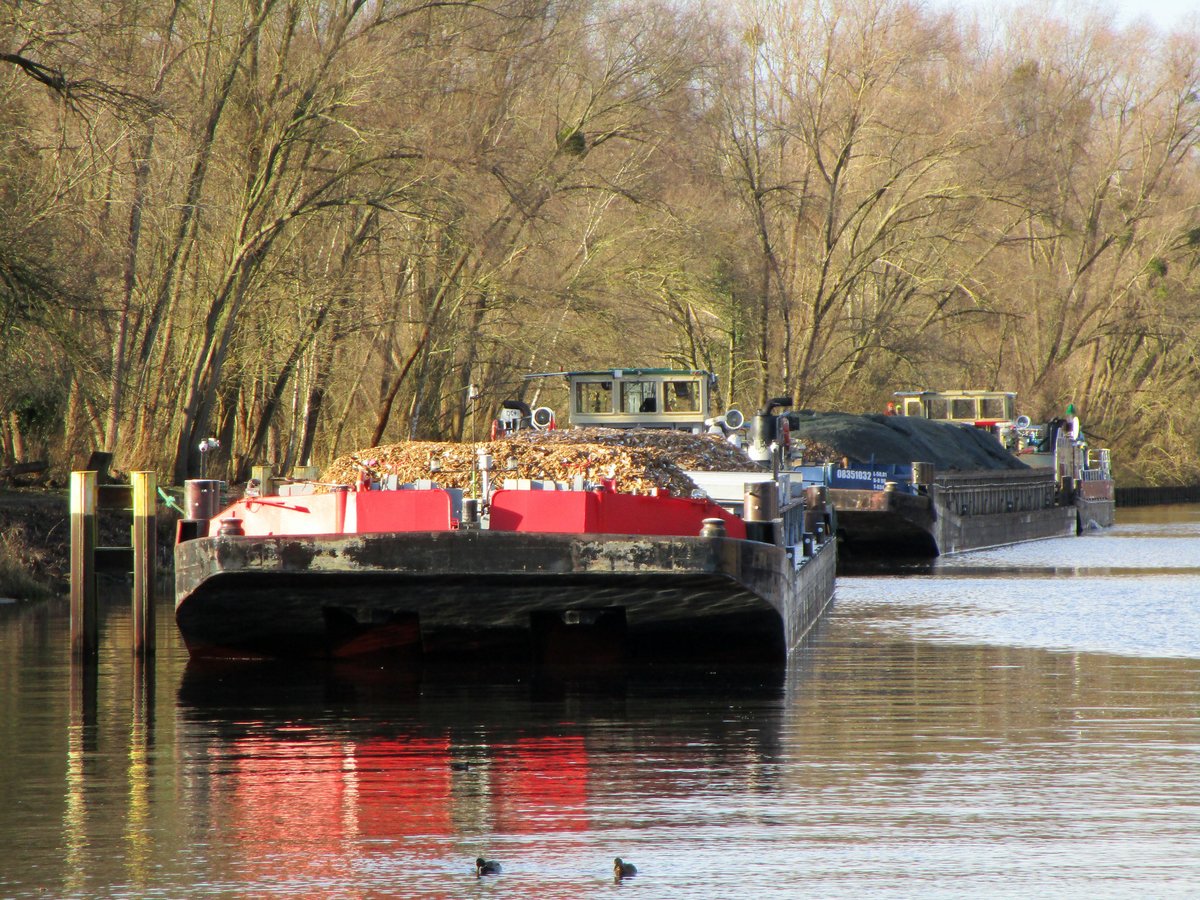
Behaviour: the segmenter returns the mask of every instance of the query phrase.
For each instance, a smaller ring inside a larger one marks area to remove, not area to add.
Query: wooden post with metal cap
[[[133,496],[133,594],[132,601],[133,647],[135,654],[149,656],[155,654],[154,590],[156,575],[157,540],[156,528],[157,490],[157,474],[151,470],[130,473]]]
[[[99,633],[95,555],[97,539],[96,509],[97,505],[97,473],[93,471],[73,471],[70,477],[70,618],[72,653],[77,657],[92,658],[98,653]]]
[[[91,659],[97,655],[99,646],[99,619],[97,573],[100,568],[133,574],[132,612],[133,648],[136,655],[153,655],[155,651],[154,611],[157,546],[156,516],[157,473],[144,471],[130,473],[130,485],[107,484],[102,487],[98,484],[99,473],[95,471],[73,471],[70,477],[70,618],[72,653],[82,658]],[[131,493],[133,518],[131,544],[112,547],[98,547],[98,512],[101,507],[129,511]]]

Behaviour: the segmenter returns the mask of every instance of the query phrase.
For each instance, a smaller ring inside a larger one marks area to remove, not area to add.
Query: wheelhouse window
[[[650,381],[622,381],[621,386],[621,411],[627,414],[634,413],[657,412],[656,391],[656,382]]]
[[[664,382],[664,412],[696,412],[700,411],[699,400],[699,383],[689,380]]]
[[[919,398],[904,398],[904,409],[903,414],[906,416],[915,416],[919,417],[924,415],[923,407]]]
[[[949,410],[947,400],[942,397],[930,397],[928,401],[928,418],[938,420],[944,420],[949,418]]]
[[[974,420],[977,418],[976,413],[976,406],[974,398],[954,398],[951,403],[951,418],[956,419]]]
[[[982,418],[986,420],[997,420],[995,421],[1007,420],[1011,418],[1006,407],[1006,397],[986,397],[982,399]]]
[[[612,402],[612,381],[582,381],[576,383],[576,408],[579,413],[590,414],[611,413],[613,409]]]

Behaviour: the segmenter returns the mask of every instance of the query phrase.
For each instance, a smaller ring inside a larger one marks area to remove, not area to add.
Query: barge
[[[343,659],[369,656],[467,662],[531,661],[535,663],[657,661],[783,663],[832,600],[836,558],[835,525],[820,488],[804,484],[798,474],[747,465],[744,471],[687,471],[697,490],[686,497],[661,488],[637,494],[623,491],[620,477],[563,480],[499,477],[494,459],[517,430],[552,426],[554,417],[513,402],[497,420],[498,440],[479,447],[471,480],[479,489],[438,485],[432,478],[402,483],[366,469],[353,485],[293,484],[260,492],[183,521],[175,550],[176,620],[191,656]],[[691,370],[619,370],[568,374],[572,409],[595,427],[608,411],[614,425],[646,434],[651,429],[703,429],[711,375]],[[721,442],[722,436],[696,435],[697,442]],[[737,421],[731,413],[712,421]]]
[[[1028,418],[1013,416],[1014,393],[981,391],[899,393],[894,415],[791,415],[792,438],[832,450],[837,458],[820,466],[799,466],[806,478],[826,484],[829,503],[837,510],[838,535],[848,554],[860,557],[927,557],[1076,534],[1113,523],[1113,490],[1108,451],[1088,447],[1077,419],[1058,419],[1035,427]]]

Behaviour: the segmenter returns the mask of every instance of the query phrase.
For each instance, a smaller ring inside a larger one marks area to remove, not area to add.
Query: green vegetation
[[[60,473],[105,449],[118,469],[155,468],[167,482],[201,474],[201,440],[221,439],[207,474],[241,481],[254,463],[323,465],[344,451],[386,441],[484,436],[499,401],[512,397],[563,407],[560,385],[522,380],[526,372],[673,364],[717,371],[723,404],[750,409],[783,394],[812,409],[881,410],[893,390],[983,388],[1018,391],[1022,412],[1040,420],[1074,404],[1097,441],[1113,448],[1120,479],[1145,483],[1200,481],[1200,421],[1192,413],[1200,382],[1200,35],[1117,27],[1098,14],[1015,10],[1001,23],[984,23],[896,0],[766,0],[728,5],[650,0],[256,1],[83,0],[69,4],[11,2],[0,9],[0,463],[46,457]]]

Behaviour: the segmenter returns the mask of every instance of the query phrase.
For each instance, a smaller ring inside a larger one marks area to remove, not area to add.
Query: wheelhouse
[[[625,428],[635,427],[703,430],[709,417],[710,398],[715,384],[715,375],[706,371],[657,368],[649,369],[615,369],[610,370],[552,373],[544,373],[527,377],[565,376],[569,385],[569,419],[571,425]]]
[[[897,399],[897,413],[901,415],[922,417],[927,419],[967,423],[982,428],[989,428],[1014,423],[1016,394],[1012,392],[970,390],[966,391],[910,391],[894,392]]]

